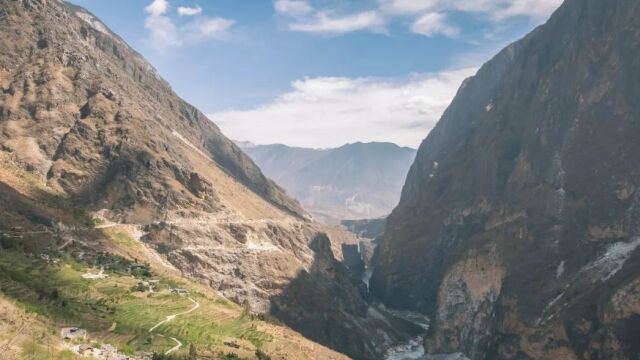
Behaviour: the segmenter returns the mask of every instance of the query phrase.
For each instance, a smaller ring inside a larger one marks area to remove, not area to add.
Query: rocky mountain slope
[[[640,328],[640,217],[640,161],[640,120],[640,2],[621,0],[567,0],[546,24],[502,51],[463,84],[451,106],[421,146],[402,193],[401,201],[388,220],[384,240],[380,246],[371,287],[386,303],[431,314],[434,323],[424,344],[430,353],[463,352],[472,359],[637,359],[640,351],[637,335]]]
[[[64,360],[79,359],[77,346],[92,346],[98,349],[105,343],[118,348],[122,354],[132,355],[132,360],[141,360],[144,353],[162,354],[174,348],[175,355],[185,355],[193,345],[201,356],[216,359],[256,359],[260,353],[274,359],[293,359],[306,358],[347,359],[343,355],[306,339],[301,335],[281,325],[274,325],[261,315],[253,315],[247,309],[228,301],[206,283],[184,276],[183,272],[157,253],[147,242],[139,240],[143,233],[139,225],[109,223],[100,218],[93,217],[62,194],[50,188],[41,178],[30,173],[5,153],[0,153],[0,199],[0,293],[0,347],[3,359],[49,359]],[[79,327],[87,332],[87,339],[65,341],[59,336],[63,327]],[[171,288],[184,288],[189,292],[185,297],[173,293]],[[179,314],[165,324],[160,322],[174,314]]]
[[[0,239],[3,247],[20,255],[42,254],[43,258],[75,256],[65,266],[79,261],[87,267],[86,259],[103,252],[113,253],[132,261],[150,259],[157,263],[160,274],[173,269],[181,281],[202,283],[217,294],[244,306],[247,313],[274,313],[312,339],[359,358],[379,358],[387,345],[407,337],[404,326],[387,325],[387,315],[370,316],[366,290],[343,263],[343,249],[352,249],[357,243],[355,236],[310,222],[301,207],[263,174],[249,157],[220,133],[219,129],[197,110],[179,98],[147,62],[101,22],[85,10],[58,0],[0,0],[0,161]],[[331,299],[333,306],[320,308],[313,313],[296,310],[305,306],[305,293],[297,293],[300,286],[314,290],[319,298]],[[0,271],[0,279],[10,279],[10,287],[26,287],[37,293],[52,292],[48,284],[25,285],[23,276]],[[4,292],[5,296],[28,306],[28,291]],[[114,227],[127,229],[126,241],[105,230]],[[127,341],[126,336],[145,330],[127,327],[116,341]],[[103,317],[101,311],[120,311],[98,306],[86,316]],[[72,286],[69,295],[93,300],[93,293],[76,292]],[[219,346],[222,341],[211,336],[212,346]],[[329,350],[319,346],[319,356]],[[110,324],[97,333],[108,333]],[[279,338],[293,335],[266,334]]]
[[[189,261],[197,252],[202,258],[219,263],[208,274],[215,287],[226,289],[230,297],[240,302],[260,297],[251,293],[260,291],[250,278],[240,283],[222,284],[224,276],[260,251],[274,263],[282,262],[282,257],[294,257],[292,247],[306,247],[303,227],[313,232],[298,204],[285,195],[279,187],[265,177],[250,159],[198,111],[177,97],[149,64],[91,15],[84,11],[56,1],[5,1],[0,54],[2,95],[0,147],[33,175],[86,210],[106,220],[143,225],[147,240],[177,264]],[[279,231],[286,240],[286,251],[265,251],[279,249],[269,231]],[[218,262],[217,256],[234,258],[222,264]],[[278,270],[291,276],[296,268]],[[301,264],[305,259],[296,259],[294,263]]]
[[[337,223],[343,219],[361,219],[374,218],[388,215],[398,202],[400,193],[408,170],[415,156],[415,150],[389,143],[360,143],[348,144],[338,148],[321,150],[290,147],[283,145],[256,145],[241,143],[242,148],[258,164],[265,174],[283,186],[289,194],[299,200],[316,218],[329,222]]]

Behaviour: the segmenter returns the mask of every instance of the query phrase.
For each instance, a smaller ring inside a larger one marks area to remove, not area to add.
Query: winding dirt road
[[[188,314],[194,311],[200,307],[200,303],[199,303],[190,297],[186,298],[191,301],[194,305],[192,308],[186,311],[168,316],[163,320],[158,323],[149,329],[149,333],[153,333],[154,330],[160,326],[173,320],[177,317]],[[164,355],[168,355],[180,349],[183,345],[178,339],[171,337],[172,340],[176,342],[176,346],[168,350]],[[165,337],[162,334],[161,336]]]

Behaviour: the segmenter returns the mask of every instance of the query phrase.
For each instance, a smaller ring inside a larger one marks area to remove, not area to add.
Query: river
[[[399,344],[387,350],[384,360],[470,360],[461,353],[448,354],[427,355],[423,343],[424,337],[424,333],[404,343]],[[430,319],[424,315],[415,312],[407,311],[401,311],[387,308],[381,305],[375,305],[398,317],[406,320],[424,329],[425,333],[429,329]],[[371,277],[373,272],[373,268],[367,268],[362,276],[362,280],[368,288]]]

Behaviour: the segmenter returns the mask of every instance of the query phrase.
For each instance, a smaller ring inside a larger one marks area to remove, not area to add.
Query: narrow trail
[[[118,226],[122,225],[126,225],[127,224],[111,223],[107,223],[105,224],[97,225],[93,228],[96,229],[104,229]]]
[[[65,243],[58,247],[56,250],[59,251],[63,250],[65,248],[73,242],[73,239],[68,239]]]
[[[78,228],[74,230],[79,231],[88,231],[96,229],[105,229],[118,226],[121,224],[113,223],[108,223],[106,224],[98,225],[92,228]],[[73,243],[74,241],[81,244],[85,246],[89,246],[86,242],[79,240],[75,239],[72,237],[68,239],[61,245],[55,250],[60,251],[61,251]],[[47,232],[51,233],[50,231]]]
[[[165,352],[165,355],[168,355],[180,349],[183,345],[180,341],[175,338],[172,337],[171,339],[175,341],[177,345]]]
[[[173,320],[177,317],[188,314],[194,311],[200,307],[200,303],[196,301],[190,297],[186,298],[191,301],[194,305],[192,308],[186,311],[171,315],[167,316],[166,318],[155,325],[149,329],[149,333],[153,333],[154,330],[160,326]],[[164,355],[168,355],[180,349],[183,345],[178,339],[171,337],[172,340],[176,342],[176,346],[168,350]],[[159,335],[163,337],[165,335]]]
[[[189,300],[194,303],[194,305],[190,310],[183,312],[167,316],[166,318],[155,325],[151,328],[149,330],[150,333],[158,327],[164,324],[173,320],[178,316],[185,315],[190,313],[194,311],[198,308],[199,308],[201,304],[189,297],[188,300]]]

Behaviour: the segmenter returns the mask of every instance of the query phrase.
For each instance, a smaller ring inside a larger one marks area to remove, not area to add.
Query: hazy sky
[[[230,138],[264,144],[275,143],[309,147],[330,147],[358,141],[387,141],[415,148],[437,121],[464,78],[473,74],[480,65],[503,47],[545,21],[562,0],[74,0],[73,2],[90,10],[150,61],[169,82],[178,94],[207,114]]]

